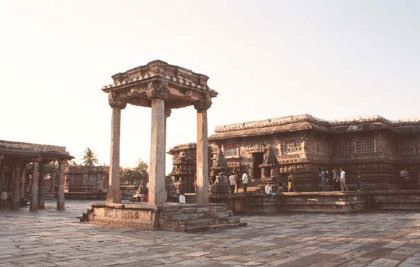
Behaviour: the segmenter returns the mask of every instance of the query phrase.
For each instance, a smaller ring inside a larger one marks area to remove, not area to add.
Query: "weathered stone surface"
[[[66,201],[66,211],[57,213],[54,209],[56,203],[46,200],[46,209],[33,214],[24,210],[1,212],[0,229],[0,259],[4,266],[54,266],[59,265],[80,266],[152,266],[156,265],[181,266],[185,264],[192,266],[227,266],[234,263],[239,266],[342,266],[367,266],[374,263],[379,265],[392,263],[398,266],[419,266],[420,262],[420,214],[407,212],[381,212],[353,214],[349,216],[338,214],[284,214],[276,216],[246,216],[241,219],[248,223],[247,227],[234,228],[219,232],[201,233],[200,234],[162,231],[134,231],[130,229],[119,229],[79,223],[74,219],[91,204],[87,201]]]
[[[180,205],[178,204],[169,204],[157,206],[153,206],[142,204],[121,204],[99,203],[92,203],[92,209],[88,211],[88,219],[91,223],[114,227],[125,227],[143,230],[163,230],[187,232],[192,232],[221,229],[228,227],[233,227],[242,226],[238,217],[234,217],[232,211],[228,210],[225,204],[209,204],[205,205],[189,204]]]
[[[120,181],[119,177],[120,165],[120,135],[121,113],[121,107],[117,106],[112,106],[111,131],[111,149],[109,175],[107,196],[107,200],[105,200],[109,203],[120,203],[121,199],[120,188]]]

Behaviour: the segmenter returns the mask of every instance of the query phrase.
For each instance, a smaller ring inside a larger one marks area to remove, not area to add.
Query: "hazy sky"
[[[337,119],[363,115],[379,114],[393,120],[420,116],[420,1],[367,1],[363,0],[333,1],[196,1],[74,1],[0,1],[0,119],[0,139],[62,145],[79,160],[85,147],[92,147],[97,154],[101,163],[109,163],[111,113],[106,94],[101,91],[102,86],[112,82],[111,75],[158,59],[210,76],[209,85],[219,93],[208,113],[210,135],[216,125],[306,113],[325,119]],[[149,161],[151,110],[129,105],[122,113],[121,146],[121,165],[134,166],[139,158]],[[196,142],[196,112],[192,107],[173,111],[168,121],[167,146],[171,147],[181,143]]]

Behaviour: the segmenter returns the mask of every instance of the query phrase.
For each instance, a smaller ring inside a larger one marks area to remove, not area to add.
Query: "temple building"
[[[360,183],[363,190],[382,189],[398,189],[407,188],[400,176],[400,169],[407,168],[411,177],[409,187],[417,188],[417,176],[420,171],[420,120],[404,121],[391,121],[379,116],[367,117],[341,121],[327,121],[306,114],[300,115],[226,125],[216,127],[214,134],[209,137],[213,167],[217,164],[221,164],[218,158],[223,155],[228,171],[248,172],[254,184],[263,184],[268,180],[284,181],[291,172],[295,178],[295,186],[298,191],[321,191],[321,180],[318,174],[321,167],[329,170],[343,168],[346,172],[350,190],[355,189],[355,178],[360,174]],[[174,169],[181,158],[174,155]],[[180,154],[185,153],[178,149],[172,149]]]
[[[7,192],[8,199],[6,205],[2,208],[18,208],[22,206],[29,200],[30,204],[30,210],[34,211],[45,208],[44,202],[50,192],[57,197],[57,209],[61,210],[64,209],[64,189],[65,185],[64,172],[66,161],[74,158],[66,151],[66,147],[7,141],[0,140],[0,190]]]

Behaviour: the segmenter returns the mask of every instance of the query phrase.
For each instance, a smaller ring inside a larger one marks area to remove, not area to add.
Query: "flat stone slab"
[[[274,216],[247,216],[240,218],[249,226],[211,233],[206,232],[197,234],[161,231],[141,231],[103,227],[93,224],[79,223],[76,217],[91,206],[89,201],[66,201],[66,211],[55,211],[55,202],[47,201],[45,210],[31,213],[26,209],[14,211],[0,211],[0,266],[56,266],[60,265],[77,266],[157,266],[165,264],[167,266],[225,266],[232,264],[239,266],[253,265],[260,266],[420,266],[420,214],[415,212],[383,212],[352,214],[290,214]]]

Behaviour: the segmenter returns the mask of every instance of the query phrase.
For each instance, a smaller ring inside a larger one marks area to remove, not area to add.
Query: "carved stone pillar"
[[[208,135],[207,114],[207,110],[211,104],[210,98],[205,100],[207,101],[199,102],[194,105],[197,111],[197,142],[196,151],[197,189],[196,196],[198,204],[205,204],[209,202],[208,193],[209,182],[208,153]]]
[[[165,100],[168,96],[169,93],[166,84],[162,82],[153,82],[148,85],[147,95],[150,100],[151,98],[152,116],[151,121],[152,125],[151,129],[150,168],[149,178],[148,203],[149,205],[154,206],[163,205],[166,201],[165,178],[165,111]]]
[[[64,210],[65,208],[65,200],[64,191],[65,183],[64,170],[66,162],[65,160],[60,160],[59,163],[59,181],[57,199],[57,210]]]
[[[112,108],[111,131],[111,149],[110,162],[109,175],[107,197],[106,203],[121,203],[120,186],[119,176],[120,162],[120,133],[121,113],[121,109],[125,108],[126,104],[116,100],[110,99],[109,102]]]
[[[12,209],[18,209],[20,206],[20,170],[21,168],[20,163],[16,163],[13,167],[12,173],[13,185],[14,190],[13,188],[12,205]]]
[[[32,184],[31,193],[30,211],[37,211],[38,209],[38,191],[39,187],[38,183],[39,177],[39,163],[41,160],[40,158],[36,158],[33,162]]]
[[[44,209],[45,207],[45,182],[44,178],[45,174],[44,169],[45,171],[45,162],[41,161],[40,163],[39,170],[39,183],[38,202],[38,208],[40,209]]]

